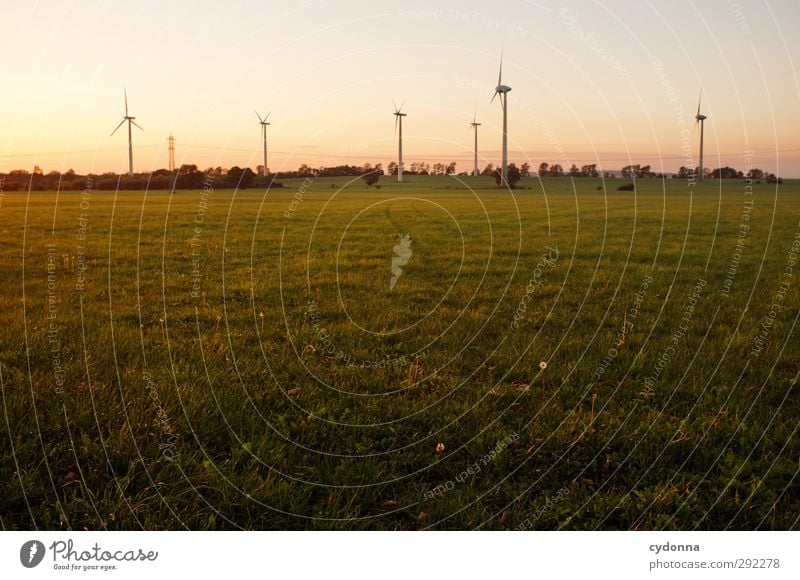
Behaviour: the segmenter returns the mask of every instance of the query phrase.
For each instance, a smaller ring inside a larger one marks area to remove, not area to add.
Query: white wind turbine
[[[131,125],[136,125],[140,130],[144,130],[134,121],[135,117],[129,116],[128,111],[127,96],[126,89],[124,89],[125,103],[125,114],[122,121],[120,123],[111,134],[111,137],[127,120],[128,124],[128,137],[129,159],[129,174],[131,177],[134,175],[133,168],[132,143],[132,134]]]
[[[268,159],[267,150],[267,126],[271,124],[267,121],[271,113],[267,113],[267,114],[262,120],[262,118],[257,111],[255,111],[260,123],[262,131],[263,145],[263,155],[264,159],[263,164],[263,176],[267,178],[268,172],[268,167],[267,163]]]
[[[507,94],[511,91],[511,87],[502,84],[502,70],[503,54],[501,50],[500,70],[499,68],[498,84],[494,92],[490,103],[499,93],[500,97],[500,102],[503,112],[503,126],[502,149],[502,182],[506,184],[507,168]]]
[[[697,113],[695,117],[696,121],[696,127],[699,127],[700,137],[699,170],[698,180],[702,181],[704,176],[703,159],[704,154],[703,150],[704,144],[704,122],[707,117],[700,113],[702,94],[702,88],[699,96]]]
[[[399,109],[393,99],[393,103],[395,110],[394,114],[396,118],[395,129],[395,135],[398,136],[398,182],[403,182],[403,160],[402,137],[402,118],[406,116],[406,114],[401,112],[405,102],[403,102]]]
[[[481,126],[481,123],[476,122],[476,112],[473,119],[469,126],[474,130],[474,165],[473,176],[479,176],[478,159],[478,127]]]

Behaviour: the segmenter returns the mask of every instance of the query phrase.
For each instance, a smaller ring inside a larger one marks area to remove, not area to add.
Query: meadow
[[[622,179],[525,178],[514,192],[495,188],[489,178],[408,176],[401,185],[384,175],[375,189],[354,178],[286,180],[280,190],[216,190],[211,176],[204,191],[7,192],[0,197],[0,520],[1,529],[691,529],[793,529],[800,522],[800,410],[798,318],[800,301],[800,182],[746,184],[740,181],[638,180],[636,191],[615,191]],[[410,253],[399,259],[395,247],[407,234]]]

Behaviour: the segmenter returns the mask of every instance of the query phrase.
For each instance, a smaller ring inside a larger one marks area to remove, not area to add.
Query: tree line
[[[132,176],[112,172],[80,175],[71,169],[63,173],[56,171],[45,173],[37,165],[32,172],[18,168],[7,173],[0,173],[0,182],[4,191],[45,191],[49,190],[78,191],[86,189],[88,180],[94,190],[140,190],[201,189],[208,175],[213,175],[215,188],[252,188],[283,187],[279,179],[319,177],[351,177],[368,175],[397,175],[397,162],[391,161],[384,170],[383,164],[341,165],[330,167],[314,167],[304,164],[293,171],[281,171],[263,176],[263,166],[257,166],[255,171],[248,167],[211,167],[201,170],[194,164],[185,164],[175,171],[161,169],[148,173],[137,173]],[[599,178],[601,174],[596,164],[572,165],[565,170],[561,164],[542,162],[535,171],[528,163],[508,165],[507,182],[512,187],[522,178],[535,176],[544,177],[582,177]],[[782,183],[782,179],[757,167],[744,172],[727,166],[704,171],[704,179],[749,179],[771,183]],[[413,162],[404,167],[404,175],[450,175],[469,176],[467,171],[456,172],[456,162],[444,163]],[[629,179],[666,178],[668,174],[654,172],[650,165],[631,164],[621,168],[619,177]],[[670,175],[675,179],[693,179],[700,169],[681,166],[677,173]],[[489,162],[479,175],[495,178],[499,186],[501,179],[499,167]],[[602,176],[610,179],[618,177],[616,172],[603,171]]]

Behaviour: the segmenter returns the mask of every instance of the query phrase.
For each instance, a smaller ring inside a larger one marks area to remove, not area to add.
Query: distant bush
[[[377,183],[380,177],[380,172],[373,170],[366,173],[362,174],[362,178],[368,187]]]
[[[634,191],[635,187],[633,183],[627,183],[629,184],[624,184],[619,186],[616,191]]]

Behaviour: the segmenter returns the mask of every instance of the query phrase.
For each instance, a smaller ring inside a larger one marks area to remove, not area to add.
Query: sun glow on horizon
[[[505,54],[503,82],[509,84],[509,162],[518,163],[598,164],[601,170],[616,172],[624,165],[640,163],[671,174],[697,155],[698,141],[693,118],[701,86],[705,124],[705,167],[743,167],[750,151],[755,166],[785,177],[800,177],[800,90],[793,63],[800,41],[784,27],[800,19],[800,5],[787,0],[766,6],[751,1],[702,7],[686,2],[660,6],[576,2],[564,9],[514,1],[500,16],[490,16],[485,4],[433,2],[422,7],[352,0],[345,3],[319,2],[277,10],[249,2],[165,6],[150,1],[123,17],[128,6],[97,2],[75,7],[49,1],[32,6],[19,1],[5,8],[8,22],[19,23],[0,40],[6,58],[0,66],[7,83],[0,95],[0,173],[19,168],[100,173],[127,171],[127,131],[110,134],[124,113],[123,88],[127,88],[130,113],[144,130],[133,130],[134,168],[139,173],[168,167],[167,136],[176,135],[176,164],[255,167],[261,163],[261,134],[253,109],[272,112],[268,134],[271,171],[293,170],[304,163],[315,167],[333,159],[356,165],[397,160],[392,99],[405,102],[404,161],[458,162],[457,171],[471,171],[473,114],[478,117],[480,165],[499,163],[502,128],[501,107],[491,102],[501,47]]]

